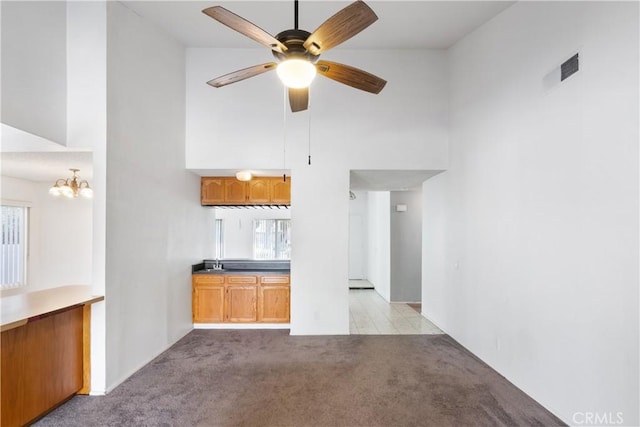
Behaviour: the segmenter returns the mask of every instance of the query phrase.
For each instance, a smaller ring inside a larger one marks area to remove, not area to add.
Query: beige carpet
[[[77,396],[38,422],[38,426],[332,426],[549,426],[565,424],[472,355],[446,335],[382,336],[329,336],[293,337],[283,330],[239,331],[195,330],[157,358],[105,397]]]

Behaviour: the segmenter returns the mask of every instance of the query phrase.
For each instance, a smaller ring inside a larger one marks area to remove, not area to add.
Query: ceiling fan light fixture
[[[288,59],[280,63],[277,67],[277,73],[279,78],[286,87],[294,89],[300,89],[309,87],[313,80],[316,74],[316,66],[307,60],[295,58],[293,59]]]

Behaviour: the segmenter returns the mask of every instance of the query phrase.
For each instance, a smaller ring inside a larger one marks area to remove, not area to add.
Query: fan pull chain
[[[284,96],[283,97],[283,182],[286,182],[286,128],[287,106],[287,96],[288,92],[287,87],[283,87],[283,92]]]
[[[308,165],[311,165],[311,88],[309,88],[308,103]]]

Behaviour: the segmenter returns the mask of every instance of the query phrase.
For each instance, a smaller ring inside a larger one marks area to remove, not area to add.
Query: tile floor
[[[350,315],[350,333],[354,335],[359,334],[378,335],[401,334],[443,334],[443,332],[409,305],[404,303],[387,303],[374,289],[351,289],[349,293]]]

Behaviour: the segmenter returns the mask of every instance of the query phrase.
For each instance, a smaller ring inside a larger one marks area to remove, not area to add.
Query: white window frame
[[[224,223],[223,219],[217,218],[215,220],[215,237],[214,252],[217,259],[224,259]]]
[[[8,273],[4,270],[0,275],[0,290],[10,289],[27,286],[27,278],[30,244],[29,246],[30,216],[30,210],[31,204],[26,202],[2,199],[0,202],[1,207],[22,208],[22,221],[20,225],[19,236],[21,237],[20,248],[20,252],[18,256],[21,260],[19,267],[20,271],[16,273],[15,270]],[[3,259],[16,256],[6,252],[4,230],[0,230],[0,266],[3,270],[14,267],[15,265],[9,266],[4,263]],[[5,275],[18,279],[10,282],[8,281],[9,277],[5,279]],[[13,262],[17,262],[14,257]]]
[[[290,238],[291,220],[288,218],[282,218],[280,219],[254,219],[253,224],[253,259],[270,260],[290,260]],[[271,237],[269,237],[273,246],[272,251],[276,256],[271,257],[264,257],[257,248],[258,244],[257,239],[258,241],[258,223],[263,221],[266,222],[272,222],[274,231]],[[289,234],[287,239],[278,238],[278,222],[286,222]],[[279,246],[283,240],[285,245],[288,247],[288,257],[283,257],[277,256],[285,250]]]

